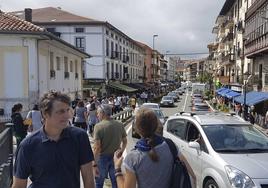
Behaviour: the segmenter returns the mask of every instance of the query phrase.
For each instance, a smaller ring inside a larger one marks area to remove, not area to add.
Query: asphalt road
[[[170,116],[175,114],[176,113],[183,111],[187,112],[191,111],[191,92],[188,92],[186,89],[186,92],[181,96],[179,101],[175,103],[175,107],[161,107],[161,108],[163,112],[164,116]],[[138,139],[134,138],[132,138],[132,133],[131,129],[132,127],[132,122],[126,126],[128,145],[127,143],[126,153],[124,153],[124,155],[128,152],[134,148],[135,144],[136,143]]]

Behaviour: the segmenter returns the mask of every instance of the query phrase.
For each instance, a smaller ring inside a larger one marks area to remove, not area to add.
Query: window
[[[56,29],[54,28],[46,28],[48,32],[54,33],[55,31],[56,33]]]
[[[75,46],[82,51],[85,51],[85,38],[83,37],[76,37],[75,40]]]
[[[60,64],[60,57],[56,57],[56,62],[57,70],[60,70],[61,69]]]
[[[121,61],[122,57],[122,46],[119,46],[119,58]]]
[[[111,38],[115,37],[114,36],[113,32],[112,34],[111,32]]]
[[[54,53],[52,52],[50,52],[50,70],[54,70]]]
[[[108,58],[109,54],[109,41],[110,40],[106,39],[106,55]]]
[[[187,122],[188,127],[187,136],[187,140],[188,142],[193,141],[195,141],[199,143],[200,147],[201,150],[207,153],[208,153],[208,151],[202,136],[201,135],[199,131],[196,126],[192,123],[191,122]]]
[[[185,140],[186,129],[187,127],[185,121],[186,120],[180,119],[172,119],[174,120],[169,120],[167,124],[167,131],[180,138],[183,140]]]
[[[68,72],[68,57],[64,57],[64,72]]]
[[[73,72],[73,61],[70,61],[70,72]]]
[[[107,71],[106,73],[107,75],[107,79],[111,78],[109,76],[109,70],[110,72],[109,66],[109,62],[107,62],[106,65],[107,69],[106,67]]]
[[[115,55],[114,54],[114,44],[111,40],[111,56]]]
[[[83,33],[84,32],[84,28],[75,28],[75,32],[78,33]]]
[[[78,73],[78,62],[79,61],[75,60],[75,73]]]
[[[107,29],[106,31],[106,35],[109,35],[109,31]]]

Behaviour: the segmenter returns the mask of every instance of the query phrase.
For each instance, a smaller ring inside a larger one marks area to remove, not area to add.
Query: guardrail
[[[112,118],[121,122],[126,126],[126,125],[129,119],[130,120],[132,118],[132,114],[133,110],[131,109],[127,109],[123,111],[116,114],[112,116]]]
[[[0,133],[0,149],[1,153],[0,158],[0,187],[2,188],[6,188],[10,187],[12,183],[13,169],[13,136],[12,130],[13,124],[11,123],[6,123],[5,126],[6,128],[1,132]]]

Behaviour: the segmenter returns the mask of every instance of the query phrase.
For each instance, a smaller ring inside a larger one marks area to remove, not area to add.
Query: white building
[[[84,77],[86,85],[91,85],[98,82],[98,86],[101,83],[105,83],[105,80],[111,80],[128,83],[138,82],[142,82],[142,76],[144,64],[144,50],[133,40],[121,31],[109,23],[103,21],[99,21],[83,17],[64,11],[59,8],[47,7],[49,8],[32,9],[33,23],[44,27],[62,39],[82,50],[92,55],[92,58],[86,60],[84,66]],[[23,17],[23,11],[15,12],[13,14]]]
[[[72,98],[82,95],[81,87],[82,83],[82,64],[83,58],[89,57],[89,55],[77,49],[73,46],[58,38],[45,30],[45,29],[6,13],[0,12],[0,95],[0,108],[4,109],[6,114],[11,112],[11,109],[14,104],[19,102],[23,104],[25,110],[27,110],[37,103],[42,94],[50,90],[57,90],[68,94]]]

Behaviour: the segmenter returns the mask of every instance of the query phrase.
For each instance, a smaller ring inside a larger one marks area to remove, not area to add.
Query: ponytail
[[[148,154],[150,158],[153,162],[158,162],[159,160],[159,158],[156,152],[154,146],[155,148],[155,145],[154,136],[152,136],[148,138],[147,141],[148,145],[151,146],[151,149]]]

